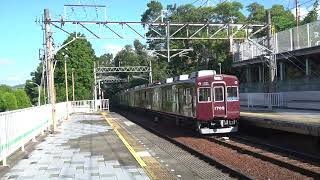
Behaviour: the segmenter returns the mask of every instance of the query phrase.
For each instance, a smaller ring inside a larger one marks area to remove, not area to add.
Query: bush
[[[17,89],[14,93],[16,97],[17,103],[17,105],[19,109],[26,108],[31,106],[31,103],[29,98],[26,93],[23,89]]]
[[[18,107],[16,97],[13,93],[7,92],[6,92],[3,94],[3,98],[5,106],[5,110],[8,111],[18,109]]]

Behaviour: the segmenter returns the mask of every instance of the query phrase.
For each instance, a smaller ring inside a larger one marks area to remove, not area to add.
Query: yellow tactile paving
[[[143,157],[141,157],[136,153],[140,151],[145,151],[144,147],[140,145],[137,141],[130,136],[122,126],[118,123],[108,114],[104,112],[105,113],[102,113],[106,120],[109,125],[110,125],[121,140],[140,165],[146,172],[151,179],[175,179],[173,175],[169,173],[166,169],[162,168],[160,164],[156,159],[151,156]]]

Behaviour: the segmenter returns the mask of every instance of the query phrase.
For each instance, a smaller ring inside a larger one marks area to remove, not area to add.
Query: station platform
[[[301,134],[314,136],[319,137],[320,135],[320,111],[303,110],[289,109],[275,109],[271,110],[264,108],[256,108],[252,109],[252,108],[241,107],[241,123],[247,125],[252,125],[260,127],[273,129]]]
[[[31,150],[26,148],[25,156],[20,158],[13,164],[11,163],[9,168],[0,168],[0,179],[88,179],[111,179],[115,180],[138,179],[213,179],[234,179],[226,173],[212,166],[165,140],[149,132],[120,115],[116,113],[78,113],[70,116],[70,119],[62,122],[58,129],[58,133],[45,135]]]

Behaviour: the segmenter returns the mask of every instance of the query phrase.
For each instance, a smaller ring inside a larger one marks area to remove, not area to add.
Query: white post
[[[281,62],[279,63],[280,67],[280,79],[281,81],[284,80],[284,71],[283,73],[284,69],[284,67],[283,69],[284,65],[283,62]]]
[[[306,58],[305,67],[305,75],[308,76],[310,75],[310,65],[309,60],[310,59]]]
[[[41,100],[40,98],[41,92],[41,88],[40,90],[41,86],[39,84],[38,89],[38,106],[42,105],[41,104]]]
[[[6,156],[4,152],[3,154],[2,163],[3,166],[7,166]]]
[[[99,109],[101,110],[102,103],[101,92],[101,80],[98,81],[98,86],[99,96],[98,94],[99,98],[98,97],[99,100],[99,106],[100,104]]]
[[[4,146],[4,147],[0,155],[1,155],[2,159],[2,164],[3,166],[7,166],[6,157],[6,146]],[[6,143],[7,142],[3,141],[3,138],[2,140],[0,136],[0,144],[1,144],[5,145]]]
[[[279,53],[278,40],[278,33],[276,33],[275,36],[275,41],[276,53]]]
[[[97,108],[97,85],[96,70],[96,65],[94,61],[94,109],[96,112]]]
[[[259,82],[262,82],[262,75],[261,66],[259,64],[258,69],[258,76]]]
[[[310,47],[311,46],[310,37],[310,26],[308,22],[307,27],[307,36],[308,46],[306,47]]]
[[[290,44],[291,48],[290,51],[294,50],[293,49],[293,29],[290,29]]]

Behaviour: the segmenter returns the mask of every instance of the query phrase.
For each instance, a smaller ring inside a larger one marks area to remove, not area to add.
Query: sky
[[[42,48],[43,38],[41,24],[34,22],[41,17],[45,8],[49,8],[51,19],[59,19],[64,13],[64,4],[91,4],[106,5],[106,16],[108,21],[140,21],[141,15],[147,8],[146,4],[151,0],[81,0],[0,0],[0,84],[6,84],[11,86],[25,83],[26,79],[30,79],[30,73],[34,71],[40,62],[38,54],[40,48]],[[102,40],[90,40],[97,56],[106,52],[115,53],[119,51],[124,45],[132,43],[133,39],[121,40],[111,40],[106,39]],[[66,11],[67,18],[75,17],[90,20],[90,18],[104,18],[104,9],[94,10],[96,9],[77,9],[73,11],[67,8]],[[273,0],[240,0],[245,6],[253,2],[257,2],[263,4],[267,8],[276,3],[280,3],[292,10],[294,0],[283,0],[279,1]],[[164,5],[176,3],[178,5],[196,2],[195,5],[199,6],[203,4],[204,0],[159,0]],[[68,36],[58,29],[53,28],[55,43],[60,45]],[[214,5],[217,1],[211,0],[208,5]],[[73,31],[75,26],[65,28]],[[305,8],[300,11],[304,14]],[[117,31],[121,29],[114,28]]]

